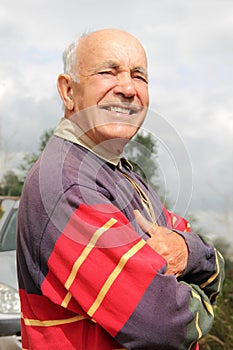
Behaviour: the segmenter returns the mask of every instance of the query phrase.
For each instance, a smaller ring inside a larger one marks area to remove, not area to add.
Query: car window
[[[17,218],[17,214],[18,210],[16,208],[13,212],[12,210],[12,214],[5,227],[4,228],[4,232],[3,234],[1,243],[0,248],[1,251],[15,250],[16,248],[16,236]]]

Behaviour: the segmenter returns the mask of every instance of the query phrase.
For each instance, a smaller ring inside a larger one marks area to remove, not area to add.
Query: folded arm
[[[76,208],[72,213],[68,223],[56,242],[48,263],[48,273],[41,287],[42,293],[55,303],[74,312],[79,313],[100,325],[123,346],[129,349],[138,348],[149,348],[184,349],[194,343],[203,335],[207,333],[213,323],[213,312],[208,297],[200,286],[183,281],[179,282],[173,274],[166,274],[167,262],[163,257],[140,238],[127,219],[118,209],[108,202],[98,205],[90,206],[75,202],[77,196],[70,197],[68,192],[66,202]],[[43,241],[41,247],[41,262],[43,265]],[[60,214],[62,208],[56,208]]]
[[[188,258],[186,267],[179,279],[188,283],[192,283],[198,285],[206,294],[210,299],[211,303],[215,302],[217,296],[221,290],[225,274],[224,273],[224,260],[220,252],[215,249],[211,241],[204,236],[192,232],[190,224],[184,219],[164,209],[166,215],[169,228],[183,237],[188,248]]]

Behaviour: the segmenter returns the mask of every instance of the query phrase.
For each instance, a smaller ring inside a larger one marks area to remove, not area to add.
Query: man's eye
[[[136,74],[132,77],[135,79],[141,80],[142,81],[146,83],[148,83],[148,81],[146,77],[142,75]]]
[[[113,75],[113,72],[111,71],[101,71],[99,72],[98,73],[98,74],[103,75]]]

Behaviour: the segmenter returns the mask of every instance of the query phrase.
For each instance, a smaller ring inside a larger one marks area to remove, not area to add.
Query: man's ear
[[[72,84],[72,80],[70,76],[66,74],[60,74],[58,77],[57,83],[57,87],[60,95],[66,108],[70,111],[73,111],[74,107],[73,94]]]

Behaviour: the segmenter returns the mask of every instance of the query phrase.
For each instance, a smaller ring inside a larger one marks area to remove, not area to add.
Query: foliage
[[[19,170],[20,170],[22,174],[22,178],[24,181],[26,177],[33,164],[35,163],[39,156],[38,153],[28,153],[23,156],[23,161],[19,166]]]
[[[147,133],[141,131],[129,142],[125,149],[125,153],[130,162],[133,166],[134,171],[137,173],[148,183],[156,190],[158,190],[158,173],[157,158],[157,154],[156,141],[152,138],[151,134]]]
[[[0,195],[5,196],[20,196],[22,190],[23,184],[23,183],[16,174],[12,171],[9,171],[5,173],[2,180],[0,190]]]
[[[22,164],[19,165],[19,171],[20,169],[22,175],[20,176],[16,175],[16,173],[12,170],[5,173],[2,179],[0,189],[0,195],[5,196],[20,196],[22,190],[23,184],[28,172],[32,166],[36,161],[43,150],[48,141],[52,135],[54,131],[54,129],[50,129],[46,131],[41,135],[40,139],[39,148],[38,152],[30,153],[29,153],[24,156]]]
[[[19,165],[19,168],[22,173],[22,181],[24,181],[28,173],[32,166],[37,160],[38,159],[41,152],[42,152],[50,138],[54,132],[54,129],[52,128],[43,132],[43,133],[40,138],[39,148],[38,152],[28,153],[23,157],[23,161],[22,164]]]
[[[39,152],[42,152],[44,149],[50,138],[53,134],[54,132],[54,128],[50,128],[50,129],[43,131],[45,132],[41,135],[40,140],[39,148]]]

